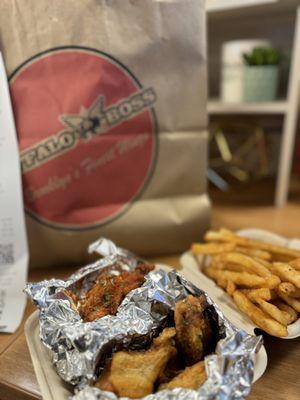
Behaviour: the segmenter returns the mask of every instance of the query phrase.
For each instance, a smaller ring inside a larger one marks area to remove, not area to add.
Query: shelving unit
[[[280,27],[278,23],[282,18],[290,18],[295,12],[293,35],[290,40],[294,42],[291,48],[290,68],[285,99],[272,102],[260,103],[224,103],[217,99],[211,99],[208,103],[208,115],[283,115],[283,121],[279,163],[277,177],[275,200],[275,206],[281,206],[286,203],[288,196],[290,177],[299,104],[300,78],[300,0],[212,0],[207,2],[208,21],[211,26],[217,26],[220,32],[219,39],[226,41],[227,37],[234,38],[229,35],[234,35],[233,26],[229,21],[238,21],[242,29],[242,36],[247,37],[257,34],[256,30],[248,32],[246,24],[250,16],[255,21],[263,21],[263,27],[268,33],[275,32],[276,39],[280,41]],[[223,26],[228,26],[229,33],[221,30]],[[290,26],[289,19],[285,21]],[[274,26],[272,26],[272,18],[274,21]],[[210,42],[210,38],[208,34],[208,43]],[[223,34],[228,36],[223,38]],[[219,47],[216,51],[220,51]]]
[[[283,100],[283,101],[266,102],[254,103],[225,103],[219,100],[212,99],[208,103],[208,112],[210,115],[217,114],[250,114],[285,114],[288,110],[288,102]]]

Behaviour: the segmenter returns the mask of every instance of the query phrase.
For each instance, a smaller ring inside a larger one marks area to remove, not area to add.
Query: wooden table
[[[265,345],[269,360],[267,370],[263,376],[254,386],[248,400],[300,400],[300,374],[299,370],[300,348],[300,338],[291,340],[283,340],[265,335]],[[34,373],[23,330],[23,325],[27,318],[35,309],[33,305],[28,303],[22,324],[14,335],[0,334],[0,400],[26,400],[41,399],[40,391]],[[257,209],[251,208],[231,208],[219,207],[214,211],[213,226],[226,226],[234,229],[251,226],[264,227],[287,236],[300,236],[299,221],[300,205],[293,204],[279,210],[268,206]],[[31,271],[29,279],[33,281],[50,278],[54,276],[64,278],[74,271],[70,269],[59,269],[55,270],[37,270]],[[150,261],[158,261],[179,268],[178,256],[169,256],[156,258]]]

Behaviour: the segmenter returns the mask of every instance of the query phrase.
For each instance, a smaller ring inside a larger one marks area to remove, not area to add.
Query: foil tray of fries
[[[100,260],[79,270],[65,281],[54,279],[26,285],[26,292],[39,308],[38,320],[34,315],[26,326],[26,335],[44,398],[59,400],[67,399],[84,400],[130,398],[145,398],[149,400],[182,399],[243,399],[249,394],[255,373],[254,365],[256,356],[263,353],[262,337],[251,335],[233,325],[204,291],[185,279],[174,270],[148,264],[106,239],[100,239],[89,248],[103,256]],[[33,329],[39,333],[39,338],[32,338]]]
[[[185,276],[189,276],[189,271],[197,269],[203,280],[202,289],[206,291],[220,307],[227,317],[239,327],[251,334],[257,328],[273,336],[290,339],[300,336],[300,240],[294,239],[287,239],[267,231],[258,229],[247,229],[235,233],[225,228],[218,231],[208,231],[205,236],[205,243],[193,243],[190,252],[184,254],[181,258],[181,262],[184,267]]]

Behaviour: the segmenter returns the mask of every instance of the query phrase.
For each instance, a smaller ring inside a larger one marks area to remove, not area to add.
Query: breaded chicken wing
[[[177,347],[182,353],[187,365],[192,365],[202,360],[207,352],[213,336],[213,333],[209,318],[204,311],[207,307],[207,303],[204,296],[196,297],[190,295],[176,304],[174,317],[175,321]]]
[[[154,340],[150,349],[142,351],[121,351],[113,354],[111,362],[100,376],[96,386],[103,390],[112,391],[120,397],[140,398],[152,393],[155,387],[159,390],[179,388],[197,389],[207,380],[203,359],[206,354],[213,351],[219,338],[218,319],[214,310],[207,302],[205,296],[194,297],[190,295],[176,304],[174,316],[175,322],[175,328],[167,328]]]
[[[153,392],[153,386],[158,377],[163,370],[170,359],[176,352],[174,338],[176,333],[174,328],[166,328],[158,338],[154,339],[153,343],[150,349],[146,351],[133,351],[129,352],[121,351],[114,354],[112,359],[109,376],[101,377],[102,381],[101,388],[112,386],[114,392],[120,397],[140,398]],[[95,385],[100,388],[99,382]],[[106,384],[103,386],[103,381]]]
[[[205,370],[204,362],[202,361],[197,363],[190,367],[187,367],[173,379],[167,383],[163,384],[159,386],[159,390],[179,388],[193,389],[197,389],[204,383],[207,378]]]
[[[111,361],[105,368],[98,380],[95,384],[96,387],[104,391],[109,391],[114,392],[114,388],[111,383],[110,381],[111,365]]]

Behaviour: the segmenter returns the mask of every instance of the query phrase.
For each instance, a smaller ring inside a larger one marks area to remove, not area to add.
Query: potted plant
[[[275,99],[277,94],[279,71],[279,65],[282,59],[281,53],[277,50],[271,47],[256,47],[251,52],[243,54],[244,63],[245,63],[243,78],[244,79],[243,86],[243,97],[244,101],[248,102],[271,101]]]

